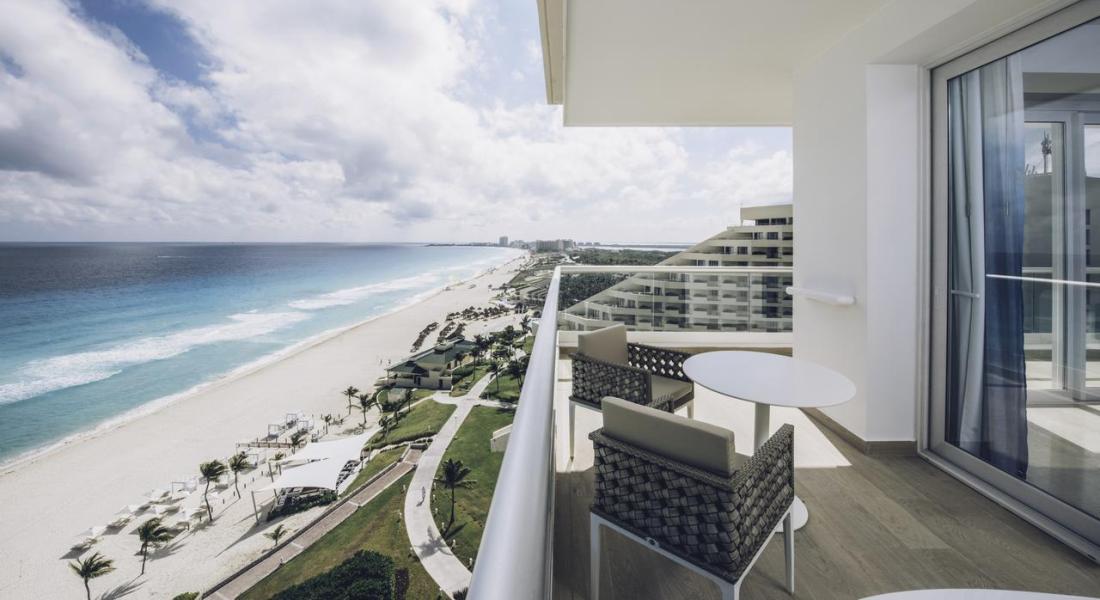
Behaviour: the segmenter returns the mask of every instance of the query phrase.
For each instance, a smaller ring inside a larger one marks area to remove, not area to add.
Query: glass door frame
[[[947,81],[957,76],[1041,42],[1086,22],[1100,17],[1100,1],[1084,0],[1017,30],[999,39],[932,69],[930,73],[931,175],[929,292],[929,338],[927,364],[928,386],[922,407],[919,446],[922,456],[1011,511],[1100,563],[1100,520],[1060,500],[1029,483],[1003,472],[946,441],[947,340],[948,306],[951,292],[948,282],[948,198]]]

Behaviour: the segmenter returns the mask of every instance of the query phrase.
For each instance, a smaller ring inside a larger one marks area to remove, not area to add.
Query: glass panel
[[[1083,135],[1083,160],[1086,178],[1085,189],[1086,203],[1084,223],[1086,272],[1087,281],[1091,283],[1100,283],[1100,241],[1097,237],[1100,233],[1094,226],[1095,219],[1100,219],[1100,113],[1086,114]],[[1087,301],[1086,334],[1087,353],[1085,383],[1090,399],[1100,396],[1100,332],[1100,288],[1089,287],[1086,292]]]
[[[791,273],[719,271],[715,273],[658,272],[629,274],[601,273],[563,274],[561,282],[559,329],[574,331],[588,331],[619,323],[626,325],[629,331],[762,332],[783,332],[792,330],[792,299],[784,290],[793,283]]]
[[[1026,122],[1024,129],[1025,173],[1024,181],[1025,199],[1023,254],[1023,274],[1030,278],[1051,279],[1054,275],[1055,257],[1058,252],[1054,247],[1055,240],[1061,238],[1061,200],[1064,196],[1063,182],[1064,162],[1063,124],[1059,123]],[[1055,346],[1055,321],[1060,319],[1061,311],[1054,308],[1062,299],[1053,286],[1045,282],[1023,281],[1021,285],[1023,295],[1026,378],[1028,390],[1057,390],[1062,388],[1063,378]]]
[[[1100,258],[1093,256],[1092,216],[1100,207],[1100,22],[1091,22],[948,81],[948,278],[949,282],[947,392],[944,429],[947,442],[1093,516],[1100,516]]]

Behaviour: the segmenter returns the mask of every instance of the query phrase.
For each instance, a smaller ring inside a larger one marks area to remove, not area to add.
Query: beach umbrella
[[[145,498],[151,502],[155,502],[163,498],[168,495],[168,491],[161,488],[156,488],[146,493]]]
[[[106,530],[106,526],[94,526],[82,532],[77,537],[78,545],[90,545],[96,542]]]
[[[131,515],[135,515],[140,512],[145,508],[146,504],[128,504],[122,508],[119,512],[122,513],[126,513]]]

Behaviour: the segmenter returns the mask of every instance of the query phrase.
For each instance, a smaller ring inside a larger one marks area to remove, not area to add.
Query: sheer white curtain
[[[1022,70],[1018,54],[999,60],[949,81],[949,106],[950,286],[948,437],[957,446],[1016,476],[1025,477],[1028,461],[1022,289],[1020,280],[986,278],[987,274],[1022,276],[1025,207],[1024,186],[1024,111]]]

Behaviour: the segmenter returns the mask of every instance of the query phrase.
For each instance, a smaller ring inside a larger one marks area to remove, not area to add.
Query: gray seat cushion
[[[747,458],[736,453],[733,432],[724,428],[636,404],[617,398],[605,397],[602,402],[605,434],[611,437],[673,460],[725,477],[732,476]]]
[[[652,391],[652,398],[654,401],[659,400],[671,400],[675,403],[693,392],[693,383],[678,380],[656,375],[653,375],[651,379]]]
[[[627,365],[629,361],[627,343],[627,331],[625,325],[618,324],[590,332],[578,334],[578,352],[594,359],[614,364]]]

